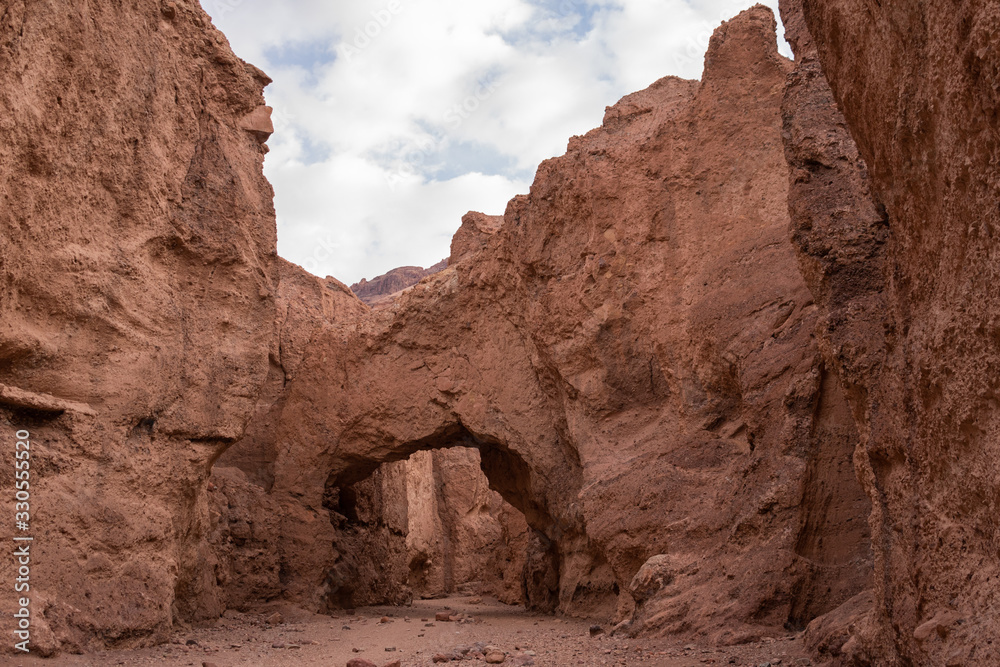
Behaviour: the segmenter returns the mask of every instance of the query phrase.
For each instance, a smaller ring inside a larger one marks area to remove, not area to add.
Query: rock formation
[[[284,508],[274,499],[298,493],[297,487],[275,486],[275,478],[294,480],[299,471],[281,468],[289,460],[279,455],[278,420],[286,402],[285,386],[295,378],[311,340],[321,330],[349,336],[369,311],[346,286],[332,278],[320,279],[279,258],[274,336],[270,352],[270,370],[246,433],[217,459],[209,483],[210,552],[202,569],[203,578],[194,608],[186,610],[185,619],[204,620],[218,617],[226,608],[248,611],[263,600],[278,599],[285,589],[280,580],[281,523],[295,521],[317,534],[322,554],[313,557],[330,561],[325,577],[326,598],[322,610],[377,604],[403,604],[415,594],[438,595],[454,592],[464,583],[477,593],[493,594],[512,603],[521,600],[520,572],[524,558],[515,553],[525,529],[522,516],[485,487],[476,452],[458,449],[430,454],[425,459],[384,464],[370,477],[324,495],[319,508],[306,508],[294,503]],[[323,516],[318,528],[313,515]]]
[[[415,594],[424,597],[438,597],[462,591],[480,595],[489,595],[509,604],[524,603],[522,579],[530,531],[523,516],[490,488],[481,468],[478,450],[458,447],[444,450],[417,452],[406,462],[409,522],[406,542],[410,568],[407,582]]]
[[[453,265],[465,258],[476,253],[487,245],[491,236],[495,234],[501,229],[503,222],[503,216],[491,216],[476,212],[468,212],[462,219],[462,224],[452,239],[450,256],[447,263]]]
[[[320,611],[470,588],[537,609],[616,618],[630,634],[683,634],[725,644],[808,625],[807,639],[822,658],[877,666],[999,663],[992,612],[996,595],[995,304],[999,61],[994,45],[1000,14],[989,2],[868,3],[861,0],[787,0],[781,4],[796,63],[778,55],[771,11],[758,5],[719,27],[711,41],[701,82],[668,77],[608,108],[601,128],[571,140],[565,155],[542,163],[529,194],[512,199],[503,216],[465,215],[441,271],[401,270],[356,286],[373,310],[335,279],[319,279],[276,257],[271,190],[260,170],[271,122],[261,94],[268,77],[235,57],[195,2],[139,0],[128,7],[101,0],[83,6],[14,0],[0,12],[0,195],[0,427],[31,432],[34,647],[42,653],[161,642],[174,622],[196,622],[277,600]],[[11,488],[13,470],[0,467],[0,487]]]
[[[619,613],[633,632],[699,632],[720,641],[737,641],[790,624],[802,625],[865,589],[868,583],[867,503],[850,465],[857,435],[836,377],[825,370],[815,339],[816,307],[800,275],[788,235],[787,178],[780,107],[790,63],[777,54],[771,11],[758,6],[722,26],[711,41],[702,82],[666,78],[608,108],[602,128],[571,140],[567,155],[542,163],[530,194],[511,201],[497,232],[465,220],[474,244],[456,239],[456,262],[398,297],[391,307],[357,320],[355,332],[322,332],[315,337],[289,386],[277,433],[282,444],[274,487],[286,512],[313,512],[383,464],[425,450],[459,445],[478,448],[489,484],[524,515],[533,532],[524,580],[528,605],[572,613]],[[286,595],[318,608],[329,604],[327,536],[302,522],[285,522],[283,569],[291,575]],[[644,565],[657,568],[652,587],[631,581]]]
[[[424,278],[445,269],[449,261],[444,260],[426,269],[415,266],[400,267],[392,270],[371,280],[363,279],[349,288],[365,303],[370,306],[374,306],[387,300],[394,295],[403,290],[414,285]]]
[[[208,527],[204,485],[215,458],[243,432],[268,371],[277,272],[272,191],[262,173],[267,125],[262,89],[269,80],[261,71],[237,59],[196,3],[140,0],[127,6],[105,1],[80,4],[12,1],[0,8],[0,127],[5,138],[0,147],[0,268],[0,372],[6,389],[0,399],[0,426],[6,444],[20,428],[31,432],[31,536],[35,537],[31,589],[35,651],[129,645],[164,640],[173,622],[198,595]],[[0,466],[0,487],[13,489],[13,465]],[[12,583],[14,559],[4,558],[0,575]],[[0,608],[8,619],[14,595],[3,595]],[[5,520],[0,535],[9,546],[13,525]],[[13,493],[5,493],[4,510],[14,517]]]
[[[824,356],[841,377],[862,440],[856,459],[859,477],[873,502],[874,604],[843,647],[832,647],[858,665],[983,665],[1000,663],[995,610],[998,591],[997,531],[996,366],[998,359],[995,316],[1000,300],[996,282],[1000,143],[997,120],[1000,97],[1000,55],[995,47],[1000,11],[990,2],[871,3],[860,0],[804,0],[783,6],[787,25],[797,25],[799,66],[786,99],[794,227],[806,277],[822,311]]]

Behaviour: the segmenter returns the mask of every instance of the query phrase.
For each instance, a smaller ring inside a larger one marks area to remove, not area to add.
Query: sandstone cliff
[[[424,278],[445,269],[449,261],[444,260],[426,269],[414,266],[399,267],[370,280],[364,279],[352,285],[350,289],[366,304],[373,306],[386,300],[393,295],[417,283]]]
[[[35,647],[45,652],[158,642],[175,622],[200,621],[277,600],[321,611],[472,587],[534,608],[617,618],[628,633],[697,635],[723,644],[806,626],[819,653],[864,664],[991,664],[995,578],[993,410],[992,226],[996,220],[996,12],[984,1],[871,8],[860,0],[804,0],[784,7],[796,64],[777,55],[772,13],[759,5],[722,25],[711,40],[701,82],[668,77],[608,108],[601,128],[571,140],[565,155],[542,163],[529,194],[512,199],[503,217],[469,213],[455,237],[448,266],[413,285],[411,276],[384,277],[380,307],[371,310],[335,279],[320,280],[276,258],[271,191],[260,170],[270,126],[261,91],[268,77],[236,58],[196,3],[140,1],[129,7],[101,0],[82,6],[10,1],[0,15],[0,188],[5,204],[0,211],[0,426],[31,431],[37,564]]]

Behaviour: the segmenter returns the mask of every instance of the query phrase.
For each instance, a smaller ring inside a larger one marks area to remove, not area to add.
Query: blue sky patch
[[[278,46],[269,47],[264,50],[264,54],[270,65],[278,67],[300,67],[314,74],[316,69],[335,61],[337,56],[335,43],[330,40],[323,39],[306,42],[286,42]]]

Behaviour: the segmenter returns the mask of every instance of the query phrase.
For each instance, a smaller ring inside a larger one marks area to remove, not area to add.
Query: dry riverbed
[[[171,643],[148,649],[103,652],[85,655],[62,655],[49,660],[33,657],[0,657],[0,664],[16,666],[55,665],[99,667],[145,665],[212,667],[344,667],[352,660],[366,660],[378,667],[394,664],[398,667],[421,667],[437,664],[433,660],[450,659],[442,664],[487,664],[487,658],[511,667],[534,665],[538,667],[644,665],[671,667],[697,667],[715,665],[794,667],[810,664],[798,640],[792,637],[770,638],[759,643],[719,648],[705,648],[669,640],[637,640],[591,633],[591,622],[535,614],[488,599],[462,597],[443,600],[418,600],[410,607],[369,607],[331,617],[283,607],[264,614],[228,614],[213,627],[177,631]],[[435,620],[450,615],[453,621]]]

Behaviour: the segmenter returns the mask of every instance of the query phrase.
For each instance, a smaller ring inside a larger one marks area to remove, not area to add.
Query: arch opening
[[[367,477],[357,479],[370,463],[341,475],[330,475],[323,498],[336,534],[332,548],[336,555],[327,577],[326,610],[330,610],[382,603],[402,604],[413,598],[433,599],[456,595],[488,596],[506,603],[551,611],[557,602],[559,579],[556,546],[530,522],[522,509],[535,506],[528,498],[529,472],[526,464],[515,455],[474,439],[466,432],[451,446],[417,450],[404,459],[380,463]],[[535,507],[532,518],[544,521],[542,513]]]

